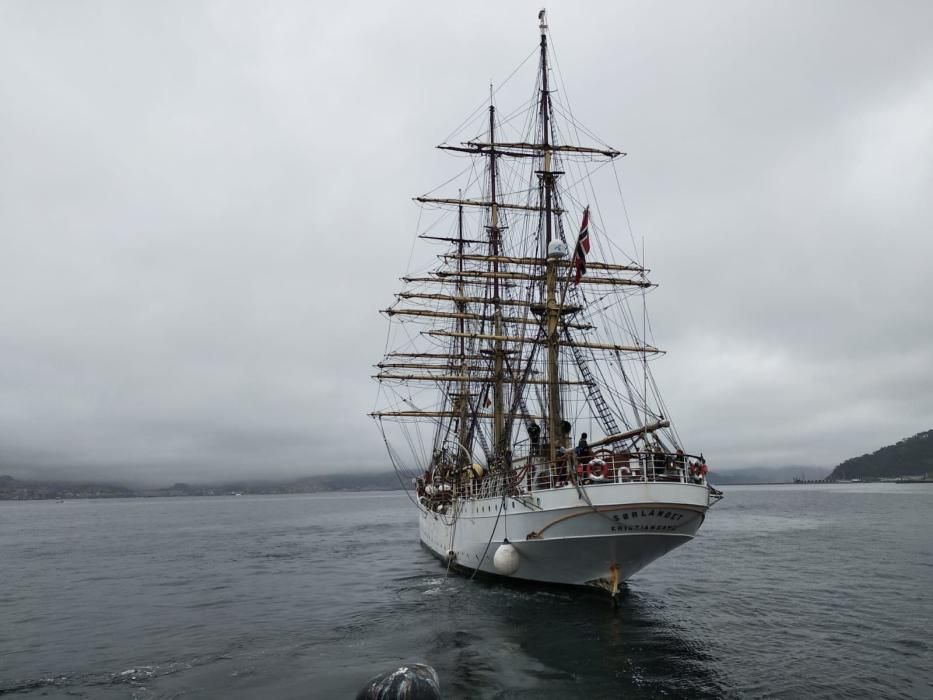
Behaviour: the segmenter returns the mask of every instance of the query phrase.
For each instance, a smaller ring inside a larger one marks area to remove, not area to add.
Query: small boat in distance
[[[662,352],[647,341],[646,295],[654,286],[628,235],[621,235],[627,221],[621,201],[601,211],[597,206],[598,174],[609,175],[609,189],[621,195],[614,164],[625,153],[602,143],[579,143],[580,136],[592,137],[554,87],[545,11],[539,15],[538,65],[531,99],[514,110],[500,110],[494,95],[462,125],[460,140],[449,139],[438,148],[466,160],[461,191],[415,198],[423,207],[418,239],[435,248],[426,265],[403,276],[404,287],[384,313],[390,320],[388,351],[377,365],[378,409],[373,414],[397,473],[412,483],[422,545],[452,568],[534,582],[605,588],[615,595],[624,581],[661,556],[692,539],[720,494],[708,484],[706,458],[684,450],[650,369]]]

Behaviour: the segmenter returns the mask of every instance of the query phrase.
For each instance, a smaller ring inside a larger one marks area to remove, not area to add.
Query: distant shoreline
[[[275,495],[344,492],[381,492],[402,490],[402,485],[394,472],[370,474],[363,473],[309,477],[292,481],[266,481],[258,480],[203,484],[178,483],[162,488],[131,487],[118,484],[87,481],[76,482],[58,481],[19,480],[9,476],[0,476],[0,500],[59,500],[125,498],[193,497],[204,497],[248,495]]]
[[[403,492],[399,486],[395,488],[373,489],[336,489],[309,491],[254,491],[238,493],[189,493],[185,494],[156,492],[121,494],[103,494],[91,493],[85,494],[16,496],[0,495],[0,501],[51,501],[84,500],[146,499],[165,498],[214,498],[247,496],[300,495],[353,493],[382,493]]]
[[[379,484],[312,484],[303,483],[242,485],[238,488],[231,488],[227,485],[199,486],[180,484],[160,489],[138,489],[115,485],[88,483],[76,484],[72,483],[20,481],[7,477],[0,477],[0,501],[50,501],[137,498],[230,497],[260,495],[288,495],[334,493],[383,493],[404,491],[393,474],[394,484],[383,482],[382,475],[378,475]],[[919,479],[839,481],[816,480],[806,481],[720,481],[714,478],[710,482],[718,487],[747,486],[773,486],[777,485],[806,486],[855,485],[886,483],[903,485],[927,483],[933,483],[932,479]],[[328,480],[334,477],[320,477]]]
[[[165,498],[231,498],[239,496],[269,496],[331,494],[350,493],[362,494],[369,493],[375,494],[382,493],[404,492],[399,488],[394,489],[345,489],[322,491],[267,492],[256,492],[237,494],[162,494],[158,493],[154,494],[87,495],[57,496],[13,497],[0,496],[0,502],[51,501],[102,500],[137,499],[141,500]]]

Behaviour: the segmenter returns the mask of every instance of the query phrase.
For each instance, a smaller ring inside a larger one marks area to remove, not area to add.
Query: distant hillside
[[[872,453],[844,461],[834,469],[831,475],[833,479],[889,478],[901,476],[918,476],[933,472],[933,430],[929,430],[898,441],[896,444],[884,447]]]
[[[123,486],[109,483],[99,483],[87,481],[79,482],[58,482],[23,480],[18,480],[6,475],[0,475],[0,500],[48,499],[71,498],[109,498],[130,497],[135,495],[132,490]]]
[[[169,487],[159,488],[130,487],[109,483],[57,481],[53,480],[19,480],[7,475],[0,475],[0,500],[72,499],[77,498],[111,498],[175,496],[214,496],[232,494],[280,494],[309,493],[333,491],[384,491],[401,489],[401,482],[394,471],[376,473],[354,472],[306,477],[289,481],[245,480],[204,484],[176,483]]]

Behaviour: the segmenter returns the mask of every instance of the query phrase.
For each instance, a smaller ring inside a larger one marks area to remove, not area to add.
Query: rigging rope
[[[506,492],[503,491],[500,503],[500,507],[489,538],[483,553],[471,575],[470,580],[474,578],[479,570],[479,568],[485,560],[492,541],[495,536],[497,526],[500,518],[505,510],[507,516],[507,508],[505,503],[506,499]]]

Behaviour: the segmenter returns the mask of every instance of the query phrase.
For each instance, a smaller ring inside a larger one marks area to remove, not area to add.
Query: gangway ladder
[[[478,427],[474,432],[474,436],[476,437],[480,444],[484,454],[486,455],[487,461],[492,458],[489,445],[484,433]]]
[[[615,435],[621,432],[613,414],[592,374],[589,369],[588,364],[580,348],[576,346],[565,326],[564,333],[573,354],[575,362],[588,389],[588,400],[596,412],[599,423],[606,435]]]
[[[489,445],[484,433],[480,428],[474,417],[474,424],[472,432],[472,436],[478,440],[488,463],[492,456]],[[485,396],[485,392],[481,392],[481,396]]]

